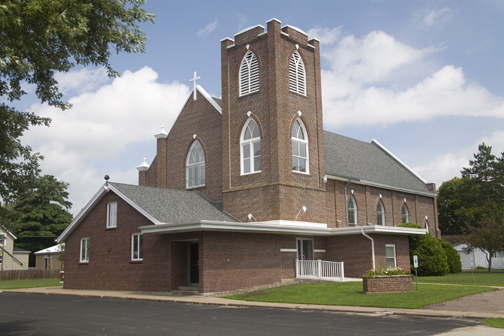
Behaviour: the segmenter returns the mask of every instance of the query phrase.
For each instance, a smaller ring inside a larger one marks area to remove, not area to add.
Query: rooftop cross
[[[196,101],[197,97],[196,96],[196,89],[197,85],[196,81],[200,79],[200,77],[197,77],[196,72],[195,70],[193,79],[189,80],[192,82],[194,82],[194,86],[193,90],[194,94],[193,96],[193,100]]]

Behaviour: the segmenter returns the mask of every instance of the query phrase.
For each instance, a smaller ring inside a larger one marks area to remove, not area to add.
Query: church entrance
[[[195,286],[199,284],[199,242],[192,242],[188,244],[188,280],[190,286]]]

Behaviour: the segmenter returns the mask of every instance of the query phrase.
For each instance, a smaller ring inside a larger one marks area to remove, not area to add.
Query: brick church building
[[[323,130],[319,41],[293,26],[282,26],[280,21],[273,19],[267,22],[267,30],[261,25],[251,27],[221,41],[222,100],[210,97],[197,83],[169,133],[162,129],[157,135],[157,154],[149,166],[146,162],[139,166],[139,186],[107,181],[57,240],[66,243],[65,288],[110,289],[173,292],[183,286],[191,286],[201,293],[221,292],[262,287],[294,280],[300,274],[298,260],[317,260],[343,262],[344,276],[359,277],[376,265],[410,268],[408,235],[430,233],[439,237],[435,185],[425,181],[375,140],[366,143]],[[416,223],[426,229],[398,228],[403,221]]]

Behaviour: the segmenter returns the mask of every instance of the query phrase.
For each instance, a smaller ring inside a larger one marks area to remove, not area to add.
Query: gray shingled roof
[[[176,223],[193,222],[203,220],[237,222],[237,220],[219,210],[200,194],[194,191],[185,191],[162,188],[151,187],[114,183],[108,183],[146,212],[161,223]]]
[[[222,99],[216,98],[217,97],[212,97],[213,100],[221,107],[222,107]]]
[[[395,159],[374,143],[367,143],[330,132],[324,131],[325,170],[326,174],[339,177],[350,178],[416,191],[433,193],[428,188],[426,184]]]

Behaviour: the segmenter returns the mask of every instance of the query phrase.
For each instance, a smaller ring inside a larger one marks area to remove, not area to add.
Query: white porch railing
[[[301,279],[316,279],[332,281],[344,281],[344,262],[334,262],[318,260],[296,260],[296,278]]]

